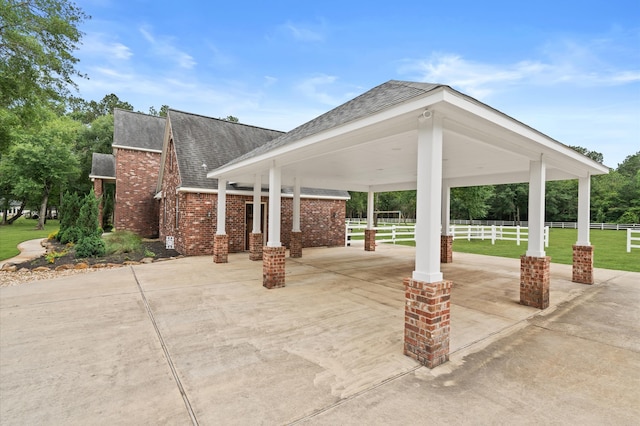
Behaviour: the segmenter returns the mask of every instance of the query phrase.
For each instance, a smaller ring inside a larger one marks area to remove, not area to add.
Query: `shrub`
[[[70,227],[75,226],[75,223],[78,217],[81,206],[81,201],[79,195],[76,193],[72,193],[66,192],[62,198],[60,208],[59,210],[60,224],[59,236]]]
[[[72,226],[63,231],[59,231],[57,237],[59,241],[63,244],[72,243],[77,243],[81,238],[81,233],[78,227]]]
[[[78,219],[77,217],[76,225],[79,229],[81,234],[81,240],[87,237],[97,237],[99,238],[102,232],[98,219],[99,214],[98,201],[95,196],[93,189],[85,196],[80,209]]]
[[[92,257],[96,257],[103,256],[105,252],[105,244],[101,237],[96,235],[91,236],[87,236],[82,238],[75,246],[76,257],[85,258]]]
[[[57,230],[49,234],[48,235],[48,240],[51,240],[58,239],[58,236],[59,230]]]
[[[117,231],[105,236],[106,250],[107,254],[112,254],[133,253],[141,250],[141,237],[130,231]]]

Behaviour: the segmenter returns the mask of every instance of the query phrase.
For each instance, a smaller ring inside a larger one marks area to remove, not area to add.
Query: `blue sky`
[[[445,83],[507,114],[568,145],[578,145],[603,153],[606,166],[615,167],[627,156],[640,151],[640,0],[578,1],[565,0],[525,2],[515,1],[332,1],[207,1],[83,0],[76,3],[93,18],[80,25],[85,34],[82,47],[77,53],[80,71],[89,75],[89,80],[79,81],[80,96],[87,100],[98,100],[112,92],[141,112],[166,104],[175,109],[216,117],[237,116],[243,123],[287,131],[390,79]]]

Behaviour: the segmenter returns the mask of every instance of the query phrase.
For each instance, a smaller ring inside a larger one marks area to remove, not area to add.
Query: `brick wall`
[[[116,167],[116,181],[115,216],[114,225],[117,230],[128,230],[145,237],[152,237],[158,235],[158,203],[154,198],[158,176],[161,154],[120,148],[114,148]]]

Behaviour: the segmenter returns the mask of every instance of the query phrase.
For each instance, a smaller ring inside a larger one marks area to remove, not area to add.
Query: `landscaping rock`
[[[8,263],[4,265],[3,264],[2,270],[4,271],[11,272],[15,272],[18,270],[17,266],[13,264]]]
[[[34,269],[33,268],[33,272],[46,272],[50,271],[50,268],[43,266],[41,266]]]
[[[82,262],[77,264],[74,266],[74,269],[85,269],[89,268],[89,265],[86,263]]]
[[[154,259],[149,257],[146,257],[142,259],[141,258],[140,263],[145,264],[153,263],[154,261]]]

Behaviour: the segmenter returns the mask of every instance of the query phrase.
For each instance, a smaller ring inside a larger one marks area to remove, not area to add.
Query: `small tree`
[[[60,222],[60,228],[58,234],[58,240],[64,244],[71,242],[76,243],[79,238],[79,232],[76,226],[76,222],[79,216],[81,205],[81,200],[77,193],[72,193],[66,192],[62,198],[59,212]]]
[[[76,224],[79,232],[79,239],[76,248],[76,255],[79,257],[91,257],[100,256],[105,253],[105,244],[101,237],[102,230],[99,225],[98,219],[99,215],[99,211],[98,202],[92,189],[85,197],[82,204]]]

